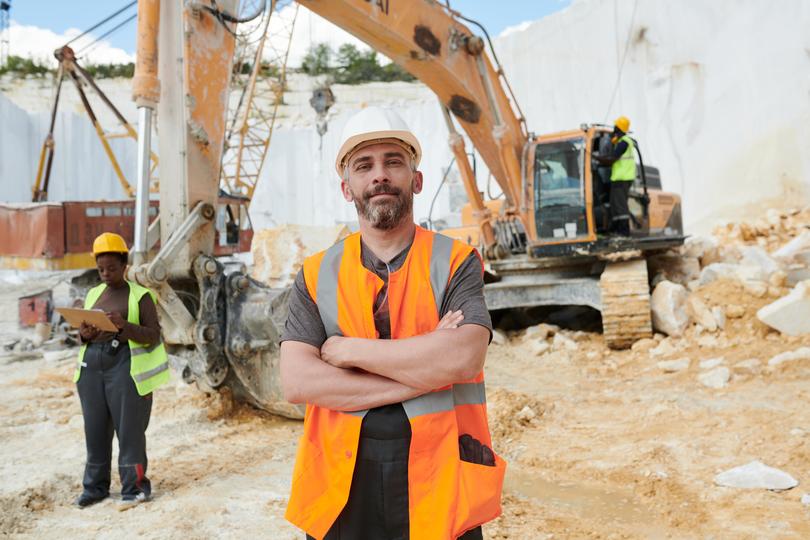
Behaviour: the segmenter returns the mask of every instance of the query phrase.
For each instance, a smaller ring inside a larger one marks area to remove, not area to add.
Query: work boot
[[[109,496],[108,494],[100,495],[91,495],[86,493],[82,493],[74,502],[74,505],[80,508],[84,508],[90,506],[99,502],[105,499]]]
[[[124,495],[118,505],[118,511],[125,511],[138,505],[149,500],[151,498],[142,492],[140,492],[134,495]]]

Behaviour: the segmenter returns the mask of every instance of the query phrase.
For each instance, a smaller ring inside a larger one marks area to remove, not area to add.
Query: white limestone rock
[[[685,240],[680,252],[686,257],[691,257],[699,259],[699,260],[717,251],[719,247],[719,240],[713,236],[690,236]]]
[[[706,370],[714,368],[719,366],[724,363],[724,358],[720,357],[718,358],[714,358],[702,360],[699,364],[700,369]]]
[[[518,412],[516,416],[518,420],[522,423],[526,425],[531,424],[536,417],[537,416],[534,410],[530,406],[526,405]]]
[[[598,351],[590,351],[586,353],[586,359],[590,362],[597,362],[602,360],[602,354]]]
[[[785,362],[800,360],[810,360],[810,347],[802,347],[796,350],[784,352],[773,356],[768,362],[768,366],[773,367],[777,366]]]
[[[710,309],[714,318],[718,329],[724,330],[726,325],[726,316],[724,308],[721,306],[715,306]]]
[[[743,317],[745,314],[745,307],[735,304],[729,304],[725,309],[725,315],[729,318],[735,319]]]
[[[539,356],[544,354],[550,350],[550,344],[544,340],[539,339],[531,341],[529,347],[531,351],[535,356]]]
[[[694,322],[701,325],[706,330],[710,332],[716,331],[718,327],[717,322],[712,312],[701,299],[694,295],[689,297],[687,304],[688,307],[687,312]]]
[[[658,342],[654,339],[650,338],[643,338],[632,344],[631,349],[634,352],[646,352],[652,349],[657,346]]]
[[[756,267],[760,269],[763,275],[768,277],[780,270],[780,266],[762,247],[756,246],[748,246],[741,248],[742,256],[741,265]]]
[[[552,345],[553,349],[558,351],[563,350],[572,351],[576,351],[578,347],[577,343],[573,340],[562,334],[558,333],[553,336]]]
[[[723,472],[715,476],[714,481],[718,486],[749,489],[764,489],[778,491],[791,489],[798,485],[798,481],[786,472],[768,466],[756,460],[747,464]]]
[[[746,292],[751,295],[760,298],[764,297],[768,293],[769,287],[767,283],[763,281],[757,280],[748,280],[743,282],[743,287]]]
[[[746,372],[751,373],[755,373],[759,371],[761,367],[761,360],[754,358],[743,360],[734,364],[734,369],[738,371]]]
[[[657,364],[658,367],[666,373],[673,373],[683,371],[689,368],[690,364],[690,359],[686,358],[676,360],[660,361]]]
[[[670,339],[665,339],[660,342],[656,347],[650,350],[650,355],[654,357],[667,356],[676,353],[678,350],[672,343]]]
[[[810,230],[806,230],[772,253],[772,257],[775,259],[787,262],[791,262],[797,259],[799,254],[806,252],[810,252]]]
[[[560,330],[559,326],[542,323],[527,328],[524,335],[525,338],[530,338],[533,340],[537,339],[544,340],[553,335]]]
[[[726,367],[716,367],[716,368],[701,374],[698,377],[699,382],[705,386],[710,388],[717,389],[724,388],[730,379],[730,370]]]
[[[663,281],[655,287],[651,297],[652,324],[654,329],[671,336],[682,336],[689,323],[689,316],[686,309],[686,302],[689,294],[683,286],[669,281]]]
[[[801,282],[787,295],[766,306],[757,311],[757,317],[760,321],[784,334],[794,336],[810,333],[810,282]]]
[[[700,285],[703,286],[716,280],[721,279],[730,279],[743,282],[752,281],[766,281],[768,276],[759,266],[724,263],[712,263],[702,269],[700,279]]]

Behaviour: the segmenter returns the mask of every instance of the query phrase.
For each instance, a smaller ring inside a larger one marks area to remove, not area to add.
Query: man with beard
[[[498,516],[505,462],[493,452],[486,417],[483,367],[492,325],[484,300],[482,262],[474,248],[414,225],[412,197],[422,191],[421,148],[417,139],[395,112],[368,107],[347,121],[336,163],[343,198],[356,206],[360,230],[325,251],[308,258],[295,281],[281,347],[281,378],[287,400],[307,404],[303,435],[300,440],[286,518],[307,533],[307,538],[328,539],[482,538],[480,525]]]

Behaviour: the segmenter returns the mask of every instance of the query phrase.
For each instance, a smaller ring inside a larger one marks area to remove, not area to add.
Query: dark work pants
[[[114,431],[118,436],[119,449],[118,467],[123,496],[131,496],[143,491],[148,496],[151,492],[151,484],[146,476],[147,464],[145,432],[149,422],[152,404],[152,396],[139,396],[130,373],[131,358],[128,344],[123,342],[116,354],[109,343],[90,343],[86,349],[83,362],[87,365],[82,367],[77,387],[83,413],[87,454],[87,460],[83,481],[84,493],[94,497],[106,496],[109,492],[111,477],[112,440]]]
[[[611,232],[619,235],[626,236],[630,236],[630,215],[628,203],[629,191],[633,184],[633,181],[612,181],[610,187]]]
[[[408,458],[410,439],[377,440],[361,437],[348,502],[327,534],[324,540],[409,540],[408,477]],[[465,540],[482,540],[482,531],[479,526],[458,538]],[[307,534],[307,540],[313,539]]]

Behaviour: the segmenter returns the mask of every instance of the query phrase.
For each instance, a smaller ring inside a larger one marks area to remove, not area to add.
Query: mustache
[[[394,187],[387,184],[379,184],[367,192],[366,192],[364,196],[364,200],[367,201],[372,197],[376,195],[383,194],[388,194],[398,196],[400,196],[402,192],[399,188]]]

